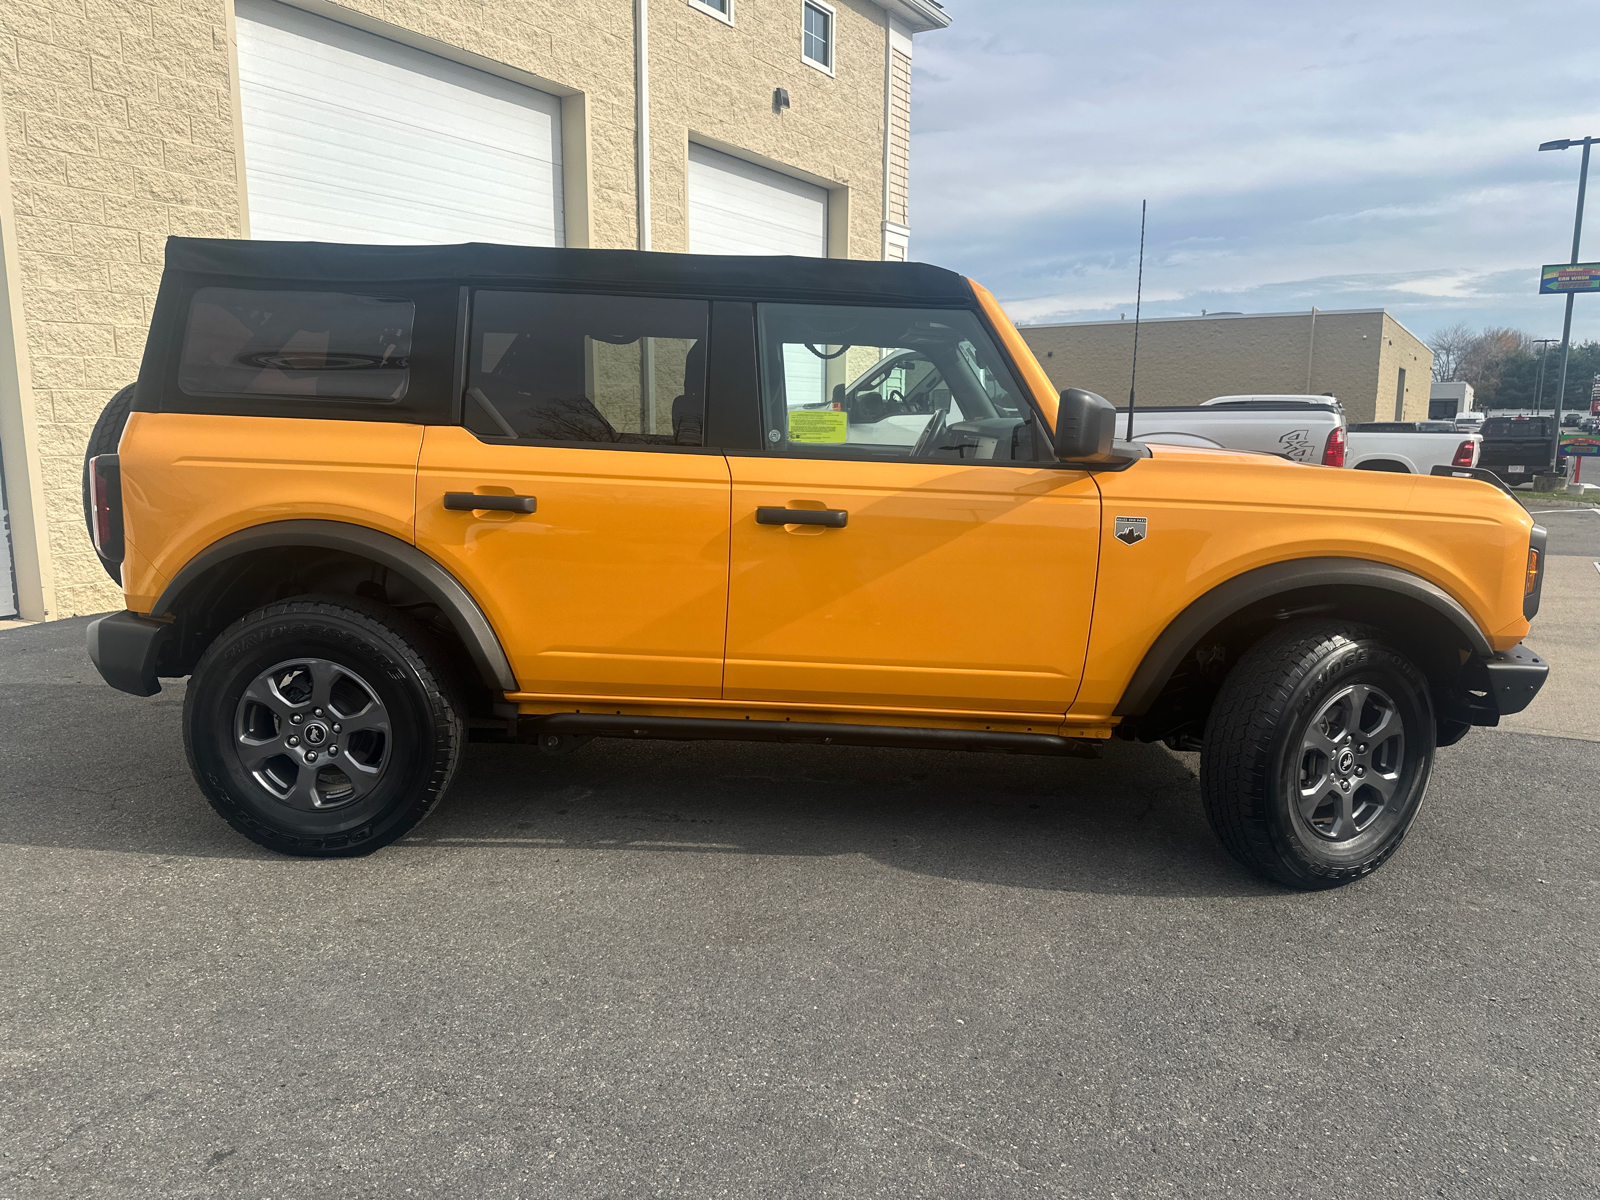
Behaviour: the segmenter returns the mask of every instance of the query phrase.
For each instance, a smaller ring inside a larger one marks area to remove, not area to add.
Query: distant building
[[[1140,323],[1137,402],[1152,405],[1196,405],[1214,396],[1233,394],[1332,394],[1341,401],[1352,422],[1428,418],[1433,355],[1426,345],[1383,309],[1256,314],[1213,314],[1205,317],[1155,318]],[[1029,326],[1020,330],[1057,387],[1082,387],[1102,394],[1121,407],[1127,404],[1132,357],[1134,321],[1123,320]]]
[[[1428,417],[1432,419],[1451,419],[1460,413],[1472,411],[1474,407],[1474,391],[1470,384],[1462,381],[1434,382],[1430,389]]]

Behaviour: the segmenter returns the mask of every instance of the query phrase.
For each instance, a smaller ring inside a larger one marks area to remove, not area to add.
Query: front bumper
[[[172,625],[124,611],[97,619],[89,625],[87,633],[88,654],[106,682],[113,687],[137,696],[150,696],[160,692],[161,686],[156,674],[158,659],[173,630]]]
[[[1481,726],[1498,725],[1499,718],[1523,711],[1540,691],[1548,676],[1550,665],[1524,645],[1520,644],[1512,649],[1474,660],[1468,665],[1465,689],[1449,689],[1446,695],[1435,697],[1441,702],[1439,715]]]

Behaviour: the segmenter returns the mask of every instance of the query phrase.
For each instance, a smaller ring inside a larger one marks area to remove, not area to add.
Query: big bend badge
[[[1140,516],[1116,516],[1114,520],[1114,537],[1125,544],[1131,546],[1143,541],[1147,534],[1147,518]]]

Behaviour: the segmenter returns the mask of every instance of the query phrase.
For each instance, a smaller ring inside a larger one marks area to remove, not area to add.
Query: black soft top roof
[[[530,283],[569,288],[707,296],[954,306],[974,306],[976,301],[968,281],[954,272],[924,264],[779,256],[732,256],[475,244],[407,246],[170,237],[166,249],[166,269],[199,276],[328,283],[441,282]]]

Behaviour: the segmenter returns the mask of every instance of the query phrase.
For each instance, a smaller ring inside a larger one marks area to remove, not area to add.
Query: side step
[[[548,753],[561,754],[594,737],[676,740],[721,740],[933,749],[1088,758],[1099,758],[1100,741],[1040,734],[798,722],[562,713],[520,718],[517,740],[534,742]]]

